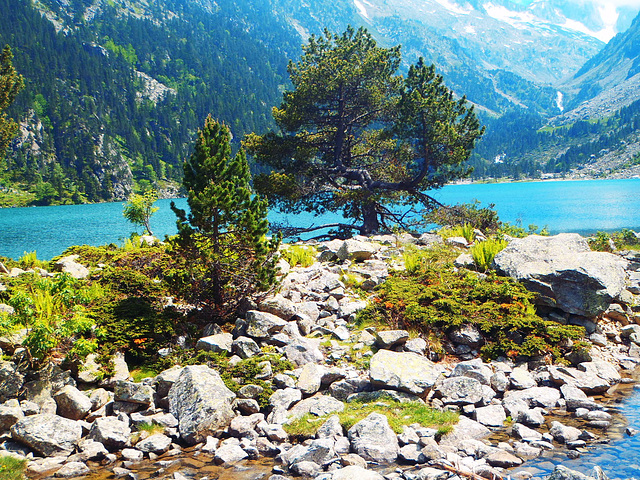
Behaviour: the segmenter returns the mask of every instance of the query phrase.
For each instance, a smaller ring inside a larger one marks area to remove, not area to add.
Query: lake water
[[[466,203],[477,199],[485,206],[493,202],[502,220],[527,226],[533,223],[539,227],[548,226],[551,233],[572,232],[588,234],[601,230],[617,230],[623,228],[640,229],[640,179],[624,180],[558,181],[515,183],[450,185],[432,193],[436,199],[446,204]],[[0,255],[17,259],[25,252],[36,251],[40,259],[49,259],[61,253],[69,246],[79,244],[100,245],[110,243],[121,243],[135,228],[122,217],[123,202],[103,204],[0,209]],[[169,206],[171,200],[161,200],[156,203],[160,210],[153,215],[151,223],[154,234],[160,238],[176,233],[175,217]],[[341,217],[331,214],[317,217],[307,214],[285,216],[277,212],[271,212],[269,217],[272,222],[286,221],[297,226],[307,226],[339,221]],[[182,208],[186,208],[186,200],[180,198],[175,202]]]

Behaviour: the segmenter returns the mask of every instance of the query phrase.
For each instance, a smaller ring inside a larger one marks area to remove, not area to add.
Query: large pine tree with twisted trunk
[[[271,167],[271,173],[256,178],[256,187],[284,210],[293,213],[304,211],[322,213],[326,211],[341,212],[354,223],[336,225],[345,230],[359,230],[363,235],[387,229],[394,225],[407,226],[403,214],[409,205],[421,205],[429,209],[437,202],[425,192],[470,173],[463,164],[469,157],[475,141],[484,131],[464,97],[457,101],[433,67],[426,66],[422,60],[412,66],[406,79],[397,74],[401,59],[399,47],[381,48],[366,30],[350,28],[339,36],[326,31],[323,36],[311,36],[300,60],[288,66],[293,89],[284,93],[283,103],[272,112],[280,131],[259,135],[251,134],[244,143],[260,163]]]

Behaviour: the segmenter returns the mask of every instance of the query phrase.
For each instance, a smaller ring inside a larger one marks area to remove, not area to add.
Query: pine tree
[[[280,239],[268,239],[267,201],[254,194],[250,185],[251,175],[244,150],[240,149],[236,155],[232,156],[230,141],[231,135],[228,127],[214,120],[209,115],[198,135],[194,152],[184,165],[183,185],[187,192],[189,214],[171,204],[171,208],[177,215],[179,232],[176,251],[185,261],[184,265],[188,270],[188,296],[199,305],[212,307],[218,319],[223,320],[230,314],[234,313],[239,302],[245,297],[254,293],[267,290],[275,281],[275,255]]]
[[[19,91],[23,88],[24,82],[22,76],[18,74],[12,64],[13,55],[9,46],[7,44],[0,55],[0,160],[2,160],[9,144],[16,134],[18,129],[16,122],[9,118],[4,112],[13,102]]]

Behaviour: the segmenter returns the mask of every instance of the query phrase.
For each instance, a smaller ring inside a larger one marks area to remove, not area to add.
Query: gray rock
[[[322,383],[322,379],[326,369],[323,365],[319,365],[314,363],[308,363],[302,367],[297,383],[297,388],[302,392],[304,396],[309,396],[317,393],[320,389]]]
[[[13,439],[31,448],[44,456],[52,456],[60,454],[65,455],[69,455],[74,449],[80,440],[82,433],[82,427],[78,422],[55,415],[42,414],[21,418],[11,429]]]
[[[546,480],[594,480],[594,477],[590,477],[579,472],[570,469],[561,465],[557,465],[554,469],[552,473]]]
[[[153,388],[149,385],[119,380],[115,382],[114,391],[114,401],[132,403],[147,406],[153,403],[153,399],[155,392]]]
[[[446,404],[462,405],[475,404],[479,403],[483,398],[483,392],[481,383],[477,379],[466,377],[450,377],[437,384],[435,388],[435,394]]]
[[[503,407],[500,405],[489,405],[484,407],[476,408],[475,413],[476,421],[486,426],[500,427],[503,426],[506,419],[506,414]]]
[[[450,377],[464,376],[478,380],[482,385],[490,385],[493,373],[490,367],[483,363],[481,359],[476,359],[457,363]]]
[[[375,247],[370,243],[360,241],[352,239],[346,239],[336,253],[337,257],[342,261],[347,260],[358,261],[363,261],[369,259],[376,252]]]
[[[320,363],[324,360],[324,356],[319,348],[320,340],[300,337],[292,340],[289,344],[284,347],[284,353],[288,360],[298,367],[302,366],[308,363]]]
[[[332,415],[321,426],[316,433],[316,438],[331,438],[336,439],[343,436],[344,434],[343,428],[337,415]]]
[[[17,400],[9,400],[4,404],[0,406],[0,431],[5,431],[9,430],[12,426],[25,416],[21,407]]]
[[[449,334],[449,338],[456,344],[465,345],[474,348],[480,346],[483,340],[482,336],[478,329],[473,325],[469,324],[465,324],[455,329]]]
[[[512,387],[515,389],[522,390],[534,387],[538,384],[533,377],[526,369],[522,368],[514,368],[510,375],[509,379]]]
[[[353,394],[348,396],[346,402],[350,403],[355,401],[363,403],[392,401],[400,403],[413,402],[422,402],[422,400],[419,396],[401,391],[389,390],[383,390],[365,391]]]
[[[246,319],[248,323],[247,327],[246,334],[251,337],[260,339],[264,339],[282,330],[287,324],[287,322],[281,318],[273,314],[265,312],[261,312],[256,310],[249,310],[246,315]]]
[[[167,452],[171,445],[171,439],[165,435],[161,434],[154,434],[141,441],[136,444],[136,448],[141,451],[147,453],[161,454]]]
[[[137,462],[142,461],[144,457],[144,453],[139,450],[130,448],[126,448],[121,451],[122,458],[127,461],[133,462]]]
[[[232,350],[234,354],[238,355],[241,359],[245,359],[253,357],[261,353],[261,349],[253,339],[247,337],[241,336],[234,340],[232,346]]]
[[[512,425],[512,434],[521,439],[526,440],[542,440],[542,434],[537,431],[527,427],[520,423],[516,423]]]
[[[259,423],[264,421],[264,415],[260,413],[256,413],[249,416],[236,416],[231,422],[228,428],[228,433],[233,436],[240,438],[244,438],[245,437],[250,438],[255,431],[256,427]]]
[[[491,376],[490,381],[490,386],[497,392],[501,393],[506,391],[509,385],[509,380],[505,373],[501,371],[498,371]]]
[[[426,463],[427,459],[425,455],[422,451],[422,447],[417,444],[408,444],[400,448],[398,455],[399,460],[405,463],[412,464],[417,464]]]
[[[54,265],[54,271],[64,272],[70,274],[74,278],[79,279],[83,279],[89,276],[89,270],[85,267],[76,261],[79,257],[79,255],[71,255],[60,258]]]
[[[290,467],[291,466],[303,462],[312,462],[322,467],[338,459],[334,447],[335,441],[330,438],[320,438],[311,441],[307,446],[298,445],[299,448],[292,448],[284,457],[284,459]]]
[[[220,447],[215,451],[214,462],[218,465],[229,465],[240,461],[248,458],[248,455],[239,445],[225,444]]]
[[[521,465],[524,462],[520,458],[508,452],[500,450],[489,455],[485,458],[488,464],[494,467],[509,468]]]
[[[574,386],[582,390],[588,394],[596,394],[606,392],[612,385],[610,382],[598,376],[597,372],[593,370],[588,371],[580,370],[575,368],[558,366],[548,366],[551,381],[555,384],[560,386],[566,384]]]
[[[559,388],[565,401],[567,410],[576,410],[579,408],[585,408],[591,411],[599,407],[593,399],[588,398],[586,394],[576,386],[565,384]]]
[[[366,460],[386,464],[395,462],[398,456],[399,448],[397,436],[389,426],[387,417],[381,414],[376,413],[372,413],[349,429],[348,435],[353,451]]]
[[[53,475],[58,478],[72,478],[86,475],[91,472],[88,466],[81,462],[70,462],[66,464]]]
[[[423,357],[412,353],[400,353],[387,350],[380,350],[371,358],[369,371],[372,384],[377,387],[388,388],[399,390],[418,395],[423,395],[430,390],[444,371],[443,367],[434,363]]]
[[[344,410],[344,403],[332,397],[318,393],[314,396],[299,402],[288,412],[288,421],[291,421],[301,417],[307,414],[318,416],[322,416],[339,412]]]
[[[620,298],[625,288],[626,277],[625,268],[626,261],[613,254],[591,251],[585,239],[576,234],[562,234],[551,237],[533,235],[520,239],[515,239],[503,250],[496,255],[494,263],[498,271],[524,283],[529,290],[539,293],[538,301],[544,305],[559,308],[568,313],[590,317],[594,317],[606,310],[609,305]]]
[[[395,347],[405,343],[409,338],[409,332],[405,330],[387,330],[385,331],[375,332],[374,336],[376,337],[376,343],[379,348],[386,349],[391,349]]]
[[[470,439],[478,440],[486,437],[490,435],[491,431],[486,427],[477,422],[470,419],[464,416],[460,416],[459,422],[453,426],[452,431],[443,436],[439,442],[440,446],[457,446],[462,441]]]
[[[243,415],[249,415],[260,412],[260,407],[257,401],[253,399],[237,399],[234,403],[234,409],[238,409]]]
[[[534,427],[538,427],[544,424],[545,420],[543,414],[543,409],[539,407],[534,408],[521,411],[515,419],[519,422],[523,423],[526,425]]]
[[[221,333],[201,338],[200,338],[196,344],[196,349],[218,353],[226,352],[231,353],[233,340],[233,335],[229,333]]]
[[[22,387],[24,382],[24,377],[22,373],[18,371],[18,367],[12,362],[5,362],[3,360],[0,364],[0,403],[10,399],[16,398]]]
[[[576,441],[580,438],[581,434],[581,430],[571,426],[567,426],[557,421],[553,421],[549,433],[553,436],[555,440],[561,443],[570,443]]]
[[[302,393],[300,390],[293,388],[277,389],[270,397],[270,405],[276,409],[282,409],[287,410],[294,404],[298,402],[302,399]]]
[[[110,451],[118,450],[130,445],[130,440],[131,430],[128,424],[119,420],[114,417],[104,417],[95,419],[89,433],[88,438],[101,443]]]
[[[427,349],[427,344],[425,340],[421,338],[415,338],[407,341],[404,346],[404,351],[414,353],[420,355],[424,355]]]
[[[280,293],[272,296],[267,297],[260,302],[260,310],[277,316],[287,321],[289,321],[298,313],[294,302],[284,297]]]
[[[213,435],[226,428],[235,416],[231,407],[236,395],[227,388],[217,372],[205,366],[188,366],[183,369],[180,375],[169,391],[170,412],[174,415],[179,422],[180,435],[188,444],[192,445],[205,440],[208,435]]]
[[[384,480],[385,477],[374,471],[368,470],[360,466],[354,465],[350,465],[338,470],[334,471],[332,475],[331,480]]]
[[[57,405],[57,411],[60,416],[74,420],[82,420],[91,410],[93,406],[91,399],[72,385],[67,385],[59,391],[53,397]]]

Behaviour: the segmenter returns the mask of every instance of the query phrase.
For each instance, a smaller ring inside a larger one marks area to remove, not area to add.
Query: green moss
[[[291,245],[281,250],[281,256],[293,267],[299,265],[303,267],[307,267],[315,264],[317,252],[315,248],[311,246],[297,245]]]

